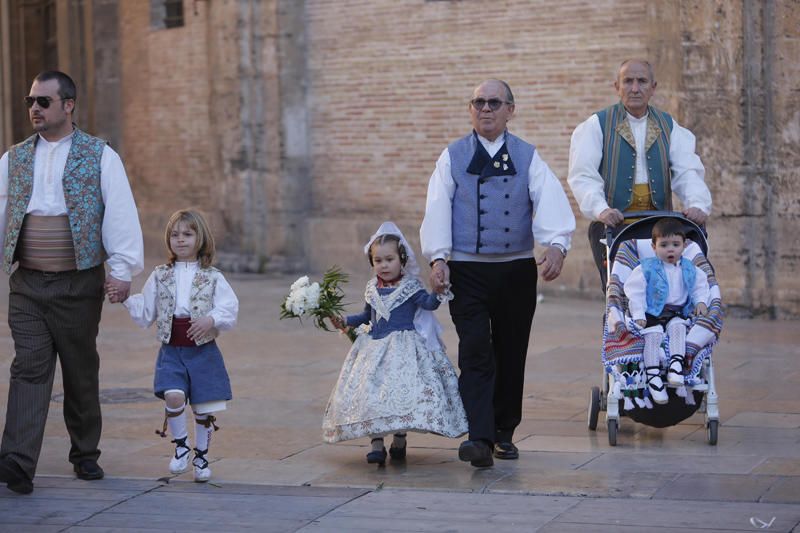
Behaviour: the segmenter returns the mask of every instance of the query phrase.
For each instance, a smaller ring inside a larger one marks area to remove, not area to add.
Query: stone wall
[[[488,77],[505,78],[514,90],[518,108],[510,129],[533,142],[565,186],[569,140],[573,128],[591,113],[617,100],[612,87],[617,66],[625,57],[644,56],[654,60],[659,84],[654,102],[695,132],[715,204],[709,227],[712,259],[731,310],[773,316],[800,316],[800,284],[794,274],[798,267],[799,158],[798,72],[800,12],[797,1],[717,0],[566,0],[558,3],[535,0],[222,0],[185,2],[185,27],[163,30],[150,27],[149,2],[119,0],[123,153],[133,183],[151,251],[158,250],[165,218],[176,208],[193,204],[208,211],[229,265],[250,270],[323,269],[334,263],[360,275],[368,269],[360,247],[383,219],[395,219],[416,246],[428,180],[438,155],[448,142],[470,131],[467,102],[475,84]],[[581,219],[563,275],[541,290],[599,297],[598,281],[585,237],[587,223]]]

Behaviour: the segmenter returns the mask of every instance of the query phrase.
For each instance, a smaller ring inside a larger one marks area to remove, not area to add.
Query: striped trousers
[[[87,270],[51,273],[19,268],[11,275],[8,320],[15,347],[15,356],[10,369],[10,383],[5,426],[0,447],[0,457],[16,462],[32,480],[41,449],[51,396],[57,357],[61,364],[64,392],[63,414],[71,442],[69,461],[75,464],[85,459],[97,459],[100,454],[98,447],[102,425],[99,398],[99,358],[96,342],[103,302],[104,266],[100,265]]]

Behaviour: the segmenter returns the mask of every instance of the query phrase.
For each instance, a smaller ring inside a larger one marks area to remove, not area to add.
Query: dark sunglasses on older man
[[[66,99],[53,99],[47,96],[26,96],[24,99],[25,103],[28,108],[32,108],[35,102],[42,108],[47,109],[51,104],[51,102],[58,100],[68,100]]]
[[[479,111],[483,110],[484,106],[488,104],[490,110],[495,111],[499,109],[503,104],[510,104],[511,102],[504,101],[496,98],[486,99],[480,98],[476,98],[471,100],[471,104],[475,110]]]

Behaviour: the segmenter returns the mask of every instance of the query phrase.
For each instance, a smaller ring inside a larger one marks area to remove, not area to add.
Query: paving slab
[[[514,438],[522,453],[518,461],[497,461],[492,469],[475,469],[457,459],[458,440],[410,433],[408,462],[379,468],[365,463],[369,438],[329,446],[321,441],[321,418],[350,343],[339,335],[317,331],[308,324],[278,319],[278,304],[297,276],[232,275],[228,276],[241,301],[239,325],[218,340],[231,376],[234,398],[219,418],[210,453],[214,475],[211,485],[192,484],[190,472],[175,477],[166,471],[172,446],[153,432],[162,422],[163,404],[150,395],[154,360],[158,347],[153,332],[137,329],[121,306],[105,305],[99,338],[104,424],[100,461],[108,477],[100,482],[77,481],[66,459],[70,442],[64,428],[61,379],[57,373],[34,493],[24,498],[0,487],[0,531],[132,531],[186,529],[187,521],[172,522],[167,511],[171,504],[190,511],[192,530],[318,530],[475,530],[501,519],[492,510],[499,505],[513,519],[501,523],[503,531],[641,530],[642,523],[616,516],[635,508],[665,530],[754,530],[750,517],[772,522],[769,531],[790,531],[800,523],[800,400],[796,395],[800,382],[800,330],[795,322],[728,319],[714,355],[721,414],[718,446],[708,446],[702,412],[670,428],[651,428],[623,418],[616,447],[609,447],[603,412],[597,432],[587,430],[589,390],[601,382],[600,337],[602,303],[546,295],[537,307],[526,370],[522,421]],[[6,398],[13,347],[6,323],[7,290],[0,291],[0,398]],[[450,359],[455,363],[457,339],[445,307],[437,311]],[[351,311],[360,310],[366,268],[346,288]],[[708,523],[695,522],[695,513],[710,516]],[[413,527],[397,516],[411,516]],[[142,285],[144,276],[134,281],[134,290]]]

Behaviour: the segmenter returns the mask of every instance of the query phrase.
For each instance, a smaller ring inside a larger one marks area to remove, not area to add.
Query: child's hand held
[[[707,316],[708,314],[708,309],[705,303],[701,302],[696,305],[694,312],[695,316]]]
[[[634,321],[637,326],[639,326],[639,328],[645,328],[646,324],[646,320],[644,319],[638,319]]]

